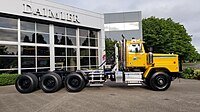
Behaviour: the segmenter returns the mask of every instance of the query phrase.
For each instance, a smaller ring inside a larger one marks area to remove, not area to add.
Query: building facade
[[[0,6],[0,73],[16,73],[20,74],[24,72],[34,72],[52,70],[62,67],[67,70],[72,71],[83,69],[88,69],[97,68],[102,61],[102,55],[105,48],[104,20],[104,15],[97,13],[81,9],[74,7],[64,5],[44,0],[2,0]]]
[[[105,23],[105,34],[107,38],[110,38],[116,40],[121,40],[122,38],[122,34],[124,35],[126,39],[132,39],[133,37],[137,39],[142,39],[142,16],[141,11],[134,11],[136,12],[131,12],[113,13],[108,13],[104,14]]]

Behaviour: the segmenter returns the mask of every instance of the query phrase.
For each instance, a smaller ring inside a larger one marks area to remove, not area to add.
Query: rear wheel
[[[162,91],[166,90],[170,87],[171,83],[171,81],[170,77],[167,73],[163,72],[157,72],[155,73],[154,73],[150,79],[149,83],[151,88],[154,90],[158,91]]]
[[[82,90],[85,86],[86,84],[84,78],[80,75],[76,73],[72,73],[68,75],[67,75],[64,82],[66,89],[70,92],[78,92]]]
[[[20,75],[17,79],[15,83],[15,86],[17,90],[21,93],[30,93],[37,89],[38,85],[38,79],[34,74],[30,73],[25,73],[27,74]]]
[[[40,86],[40,87],[44,92],[49,93],[55,92],[60,89],[62,84],[62,80],[60,76],[57,74],[52,72],[52,73],[45,74],[45,75],[41,77]]]

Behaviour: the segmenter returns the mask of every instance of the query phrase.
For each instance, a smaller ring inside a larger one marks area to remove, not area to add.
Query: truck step
[[[131,84],[126,84],[129,86],[142,86],[142,83],[129,83]]]
[[[94,87],[103,87],[103,84],[89,84],[89,86]]]

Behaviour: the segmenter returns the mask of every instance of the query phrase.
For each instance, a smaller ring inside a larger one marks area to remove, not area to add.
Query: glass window
[[[35,33],[27,32],[21,32],[21,42],[30,43],[35,43]]]
[[[40,67],[50,67],[50,58],[46,57],[38,57],[37,60],[37,66]]]
[[[81,48],[80,51],[80,56],[89,56],[89,49],[85,49]]]
[[[54,44],[61,45],[65,45],[65,36],[55,35],[54,36]]]
[[[41,34],[37,33],[37,43],[44,44],[49,44],[49,34],[43,34],[39,33]]]
[[[35,31],[35,24],[36,23],[32,22],[21,21],[21,30],[31,31]]]
[[[0,55],[17,55],[18,53],[18,47],[14,45],[0,45]]]
[[[89,57],[82,57],[81,56],[80,61],[81,66],[88,66],[89,64]]]
[[[75,57],[67,57],[67,66],[77,66],[77,58]]]
[[[22,46],[21,49],[21,55],[30,55],[35,56],[35,47],[31,46]]]
[[[36,69],[23,69],[21,70],[22,74],[25,73],[30,72],[28,73],[32,72],[36,72]]]
[[[89,39],[87,38],[80,38],[80,46],[89,46]]]
[[[97,38],[97,31],[94,31],[90,30],[89,33],[89,37],[96,38]]]
[[[98,47],[98,39],[96,39],[90,38],[90,46],[94,47]]]
[[[141,50],[140,44],[130,44],[129,49],[130,51],[128,52],[133,53],[140,52]]]
[[[91,57],[90,60],[90,65],[98,65],[98,58],[96,57]]]
[[[106,24],[104,25],[105,29],[105,31],[117,31],[132,30],[139,30],[139,22],[130,22],[126,23],[112,23]]]
[[[76,56],[77,49],[75,48],[68,48],[67,51],[67,56]]]
[[[82,29],[79,30],[79,35],[84,37],[88,37],[88,30]]]
[[[64,48],[55,48],[55,56],[66,56],[66,49]]]
[[[66,66],[66,58],[64,57],[56,57],[55,60],[55,62],[57,65],[58,66],[62,67],[60,66]]]
[[[76,29],[72,28],[67,28],[67,35],[77,36],[76,35]]]
[[[37,55],[40,56],[49,56],[50,55],[49,48],[50,47],[37,47]]]
[[[49,25],[37,23],[36,25],[37,27],[37,32],[42,32],[49,33]]]
[[[57,34],[61,35],[65,35],[65,27],[54,26],[54,33]]]
[[[18,35],[17,32],[18,34],[17,30],[12,30],[0,29],[0,41],[13,41],[17,42],[18,40]]]
[[[36,66],[35,61],[35,57],[22,57],[21,60],[21,67],[24,68],[35,68]]]
[[[67,45],[71,45],[75,46],[76,44],[76,37],[71,37],[67,36],[66,39],[67,37]]]
[[[51,69],[49,68],[39,68],[38,67],[37,72],[41,72],[48,71]]]
[[[4,17],[0,17],[0,27],[6,28],[17,29],[17,23],[18,25],[17,19],[8,18]]]
[[[67,67],[67,71],[76,71],[77,69],[77,67]]]
[[[0,57],[0,69],[9,69],[18,68],[18,58],[16,57]]]
[[[96,49],[90,49],[90,56],[98,56],[98,50]]]

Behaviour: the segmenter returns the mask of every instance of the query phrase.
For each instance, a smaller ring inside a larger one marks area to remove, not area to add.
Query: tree
[[[115,40],[110,39],[112,38],[107,38],[105,39],[106,53],[106,57],[107,63],[112,63],[114,60],[115,46],[115,44],[118,42]]]
[[[143,36],[145,43],[146,41],[145,46],[149,48],[150,47],[154,48],[153,49],[153,52],[158,53],[172,53],[177,54],[183,58],[181,59],[193,61],[191,60],[196,60],[198,56],[199,55],[194,47],[191,43],[192,39],[191,40],[191,35],[189,35],[184,27],[184,26],[179,23],[174,22],[171,18],[165,19],[162,18],[162,19],[154,17],[150,17],[142,20],[143,30]]]

